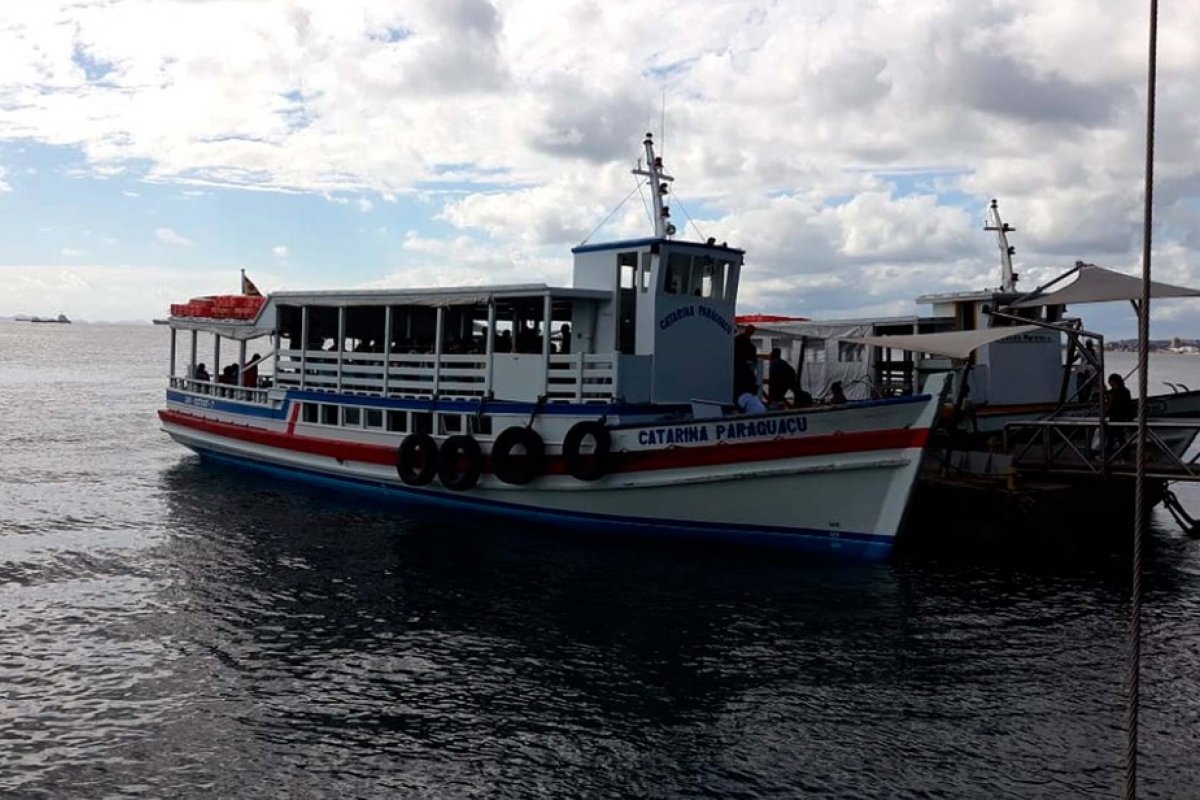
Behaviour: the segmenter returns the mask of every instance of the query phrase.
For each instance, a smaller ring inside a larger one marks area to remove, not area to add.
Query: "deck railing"
[[[380,353],[343,353],[321,350],[279,350],[275,380],[278,387],[369,395],[409,397],[452,397],[475,398],[488,396],[493,390],[492,372],[487,354],[393,354],[387,357]],[[501,398],[506,399],[531,399],[544,394],[550,402],[608,402],[616,396],[618,383],[618,355],[579,354],[551,354],[540,386],[528,386],[528,398]]]
[[[248,387],[209,381],[200,380],[177,376],[170,378],[169,384],[171,388],[196,394],[242,402],[256,403],[265,405],[269,403],[269,388]]]
[[[1135,465],[1137,424],[1130,422],[1105,422],[1103,435],[1099,419],[1058,418],[1058,419],[1008,423],[1004,432],[1004,451],[1012,453],[1014,466],[1025,469],[1038,469],[1048,473],[1067,472],[1098,474],[1131,474]],[[1149,422],[1146,445],[1147,476],[1178,480],[1200,481],[1200,453],[1194,452],[1192,447],[1200,430],[1200,424],[1195,421],[1155,420]]]

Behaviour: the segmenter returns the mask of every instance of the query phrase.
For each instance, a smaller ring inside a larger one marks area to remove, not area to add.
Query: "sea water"
[[[160,433],[154,411],[162,404],[169,331],[149,326],[0,324],[0,797],[729,797],[1116,797],[1123,781],[1128,557],[1083,545],[1068,553],[990,551],[977,557],[922,554],[872,566],[679,542],[656,543],[551,534],[510,525],[418,521],[391,507],[207,465]],[[1140,774],[1144,797],[1196,797],[1200,779],[1200,542],[1188,540],[1160,515],[1148,542]],[[1155,357],[1151,377],[1200,386],[1200,358]],[[1200,512],[1200,495],[1181,491],[1185,504]]]

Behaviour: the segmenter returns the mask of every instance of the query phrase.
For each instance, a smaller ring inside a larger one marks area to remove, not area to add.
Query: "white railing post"
[[[343,374],[345,331],[345,306],[340,306],[338,310],[338,338],[337,361],[337,376],[336,387],[338,392],[341,393],[343,386]]]
[[[581,403],[583,398],[584,378],[584,353],[575,353],[576,365],[575,364],[576,383],[576,402]]]
[[[216,383],[218,388],[215,393],[219,395],[219,378],[221,374],[220,369],[220,333],[213,332],[214,342],[214,362],[212,370],[210,372],[210,379]]]
[[[176,342],[176,329],[171,326],[170,333],[170,361],[168,378],[174,379],[176,372],[176,351],[177,347]]]
[[[496,321],[496,310],[494,298],[488,300],[488,315],[487,330],[485,334],[485,370],[484,393],[485,398],[491,393],[494,365],[494,344],[496,337],[495,325]]]
[[[440,378],[444,316],[445,306],[438,306],[436,310],[433,385],[433,396],[436,400],[439,392]]]
[[[246,358],[247,343],[245,339],[241,339],[239,343],[238,368],[236,373],[235,382],[236,388],[234,392],[235,397],[240,395],[246,399],[250,399],[243,390],[244,374]]]
[[[188,378],[193,381],[195,377],[197,356],[198,330],[191,330],[190,353],[190,364],[188,372]]]
[[[392,331],[392,306],[385,306],[385,328],[383,344],[383,349],[384,357],[383,361],[382,394],[384,397],[388,397],[389,387],[389,383]]]
[[[543,362],[543,395],[547,395],[549,391],[549,362],[551,344],[550,340],[551,330],[552,298],[548,292],[543,299],[542,350]]]
[[[279,378],[279,353],[281,346],[281,334],[278,327],[278,311],[276,317],[276,327],[272,335],[274,351],[272,357],[272,377],[273,381],[272,385],[277,385]]]
[[[300,389],[305,390],[306,386],[307,364],[307,355],[309,344],[309,310],[307,306],[302,306],[301,311],[302,318],[301,331],[301,351]]]

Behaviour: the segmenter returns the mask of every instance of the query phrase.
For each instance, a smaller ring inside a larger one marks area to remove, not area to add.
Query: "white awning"
[[[975,350],[987,344],[1011,337],[1019,336],[1043,330],[1041,326],[1025,325],[974,330],[904,335],[876,336],[844,337],[845,341],[960,359],[965,359]]]
[[[1142,281],[1140,277],[1126,274],[1094,265],[1084,265],[1079,268],[1075,281],[1061,289],[1015,302],[1009,307],[1016,308],[1037,307],[1051,305],[1069,305],[1086,303],[1139,300],[1141,296]],[[1151,281],[1151,298],[1200,297],[1200,290]]]

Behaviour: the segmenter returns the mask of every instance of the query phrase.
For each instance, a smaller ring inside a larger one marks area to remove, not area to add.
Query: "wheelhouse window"
[[[365,427],[372,429],[379,429],[383,427],[383,412],[378,409],[367,409],[365,412]]]
[[[306,423],[317,423],[319,420],[319,405],[314,403],[302,403],[302,421]]]
[[[387,431],[394,432],[404,433],[408,431],[408,413],[403,411],[398,411],[390,410],[386,412],[387,424]]]
[[[320,404],[320,424],[335,426],[339,424],[339,406],[330,404]]]
[[[838,341],[838,361],[843,363],[862,362],[864,359],[865,345],[852,342]]]
[[[344,407],[342,410],[342,416],[343,425],[349,427],[361,427],[362,419],[361,409],[354,407]]]
[[[631,290],[637,287],[636,274],[638,263],[638,254],[634,252],[618,254],[619,282],[619,288]]]
[[[727,285],[730,272],[730,262],[707,254],[697,255],[673,252],[668,255],[667,274],[664,291],[670,294],[682,294],[720,301],[726,299]]]

